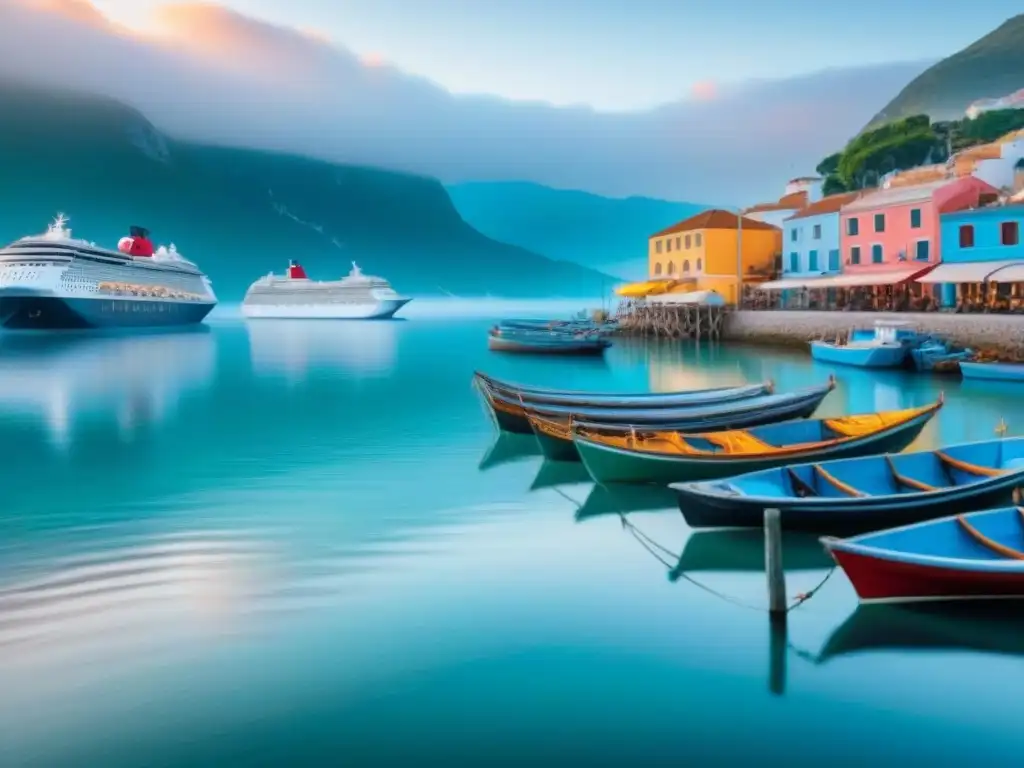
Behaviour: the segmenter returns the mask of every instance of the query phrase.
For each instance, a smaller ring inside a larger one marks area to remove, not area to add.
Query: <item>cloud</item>
[[[691,96],[694,100],[701,101],[710,101],[717,97],[717,86],[715,81],[701,81],[694,84],[691,88]]]
[[[843,145],[898,90],[928,65],[921,62],[825,71],[795,79],[737,84],[704,83],[686,100],[644,112],[610,113],[477,96],[455,96],[430,81],[404,73],[373,54],[361,58],[312,32],[275,27],[212,4],[197,3],[163,7],[145,30],[128,31],[107,23],[85,0],[0,0],[0,76],[75,87],[118,98],[138,108],[160,129],[181,139],[300,153],[334,161],[379,166],[435,176],[446,182],[513,179],[615,195],[641,194],[702,202],[747,203],[778,196],[786,179],[811,172],[819,159]],[[39,40],[47,40],[45,57],[38,55]]]

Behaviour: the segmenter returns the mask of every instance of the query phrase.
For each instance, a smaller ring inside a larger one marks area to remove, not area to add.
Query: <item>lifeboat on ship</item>
[[[152,257],[155,251],[153,243],[149,236],[148,230],[142,227],[134,226],[130,226],[130,236],[121,238],[118,243],[118,251],[127,255],[135,257]]]

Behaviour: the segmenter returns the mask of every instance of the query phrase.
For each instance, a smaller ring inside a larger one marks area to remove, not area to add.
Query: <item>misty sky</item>
[[[839,148],[918,72],[1001,23],[1013,11],[1001,0],[980,6],[952,23],[948,13],[909,15],[921,6],[902,0],[864,0],[848,19],[831,5],[794,0],[783,3],[575,0],[251,0],[167,5],[135,0],[0,0],[0,76],[70,86],[112,96],[139,108],[159,129],[183,139],[300,153],[339,162],[372,165],[434,176],[447,183],[478,180],[522,180],[616,196],[639,194],[701,203],[746,204],[779,197],[787,179],[812,172],[819,159]],[[915,33],[894,37],[880,33],[878,18],[905,19]]]
[[[1024,8],[1018,0],[993,0],[926,12],[922,0],[859,0],[852,14],[848,5],[809,0],[418,0],[225,0],[225,4],[253,16],[280,24],[316,30],[363,56],[378,56],[409,72],[432,79],[454,93],[492,94],[515,99],[544,100],[558,105],[579,104],[614,110],[645,108],[686,97],[697,83],[790,77],[829,68],[940,58],[965,46]],[[160,0],[97,0],[95,4],[113,17],[141,27],[149,23]]]

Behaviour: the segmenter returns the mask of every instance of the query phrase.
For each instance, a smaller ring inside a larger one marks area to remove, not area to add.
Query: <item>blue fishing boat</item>
[[[594,431],[582,426],[574,427],[573,442],[591,477],[598,483],[669,483],[726,477],[803,461],[862,456],[884,452],[899,452],[911,444],[942,406],[942,397],[936,402],[925,407],[821,419],[789,421],[739,430],[722,431],[705,434],[658,430],[635,430],[627,434]]]
[[[770,394],[774,391],[774,384],[770,380],[757,384],[665,392],[618,393],[610,392],[592,392],[550,389],[501,381],[478,371],[474,374],[477,385],[484,385],[510,399],[527,403],[557,405],[574,408],[597,407],[653,408],[703,405],[720,402],[730,402]]]
[[[839,565],[843,568],[862,602],[900,602],[1024,598],[1024,509],[1017,506],[958,515],[846,539],[823,538],[822,543]]]
[[[1024,383],[1024,365],[994,362],[961,362],[960,369],[964,379],[1020,383]]]
[[[563,461],[580,461],[580,456],[574,437],[576,429],[585,429],[588,434],[609,434],[628,435],[639,431],[664,430],[687,432],[709,432],[750,427],[810,416],[836,385],[833,377],[826,384],[789,393],[768,395],[735,402],[721,403],[685,409],[626,409],[602,413],[595,409],[576,412],[547,408],[543,413],[540,406],[526,406],[524,410],[528,422],[535,434],[542,453],[549,459]]]
[[[805,463],[744,474],[724,480],[672,484],[683,516],[692,528],[762,526],[764,509],[779,508],[784,528],[825,533],[851,529],[868,530],[927,520],[955,511],[969,511],[1010,502],[1018,486],[1024,486],[1024,436],[948,446],[944,449]]]
[[[811,341],[810,347],[812,358],[822,362],[868,368],[893,368],[903,366],[910,350],[920,344],[923,338],[910,324],[891,321],[877,321],[873,329],[855,329],[846,342]]]
[[[612,343],[598,334],[592,333],[544,332],[511,330],[495,328],[488,335],[489,350],[513,353],[573,355],[602,355]]]
[[[960,370],[960,366],[964,362],[970,361],[974,354],[972,350],[957,347],[937,338],[932,338],[925,341],[917,347],[910,350],[910,355],[915,369],[921,372],[942,373],[954,373]]]

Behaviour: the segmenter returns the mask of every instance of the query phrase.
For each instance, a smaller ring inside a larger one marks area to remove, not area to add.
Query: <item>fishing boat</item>
[[[869,368],[894,368],[903,365],[911,349],[919,344],[923,337],[908,323],[877,320],[873,329],[855,329],[846,342],[812,341],[810,345],[812,358],[822,362]]]
[[[572,438],[581,459],[594,481],[600,483],[665,483],[721,478],[802,461],[862,456],[884,452],[898,452],[910,445],[943,404],[941,399],[924,407],[833,418],[789,421],[739,430],[722,431],[705,434],[658,430],[611,434],[575,426]]]
[[[618,407],[667,408],[735,401],[770,394],[774,391],[774,383],[770,380],[758,384],[666,392],[621,393],[577,391],[550,389],[512,383],[495,379],[478,371],[475,375],[475,384],[484,384],[510,399],[527,403],[557,405],[577,408],[596,407]]]
[[[1024,598],[1024,508],[1015,506],[957,515],[845,539],[823,538],[822,543],[849,578],[862,603]]]
[[[764,509],[779,508],[783,528],[828,533],[848,529],[870,530],[929,520],[956,511],[969,511],[1009,502],[1018,486],[1024,486],[1024,436],[955,445],[936,450],[831,460],[819,463],[803,463],[749,473],[727,479],[672,484],[684,519],[693,528],[762,526]]]
[[[505,319],[498,322],[498,327],[504,330],[533,331],[544,332],[586,332],[606,334],[615,330],[618,325],[616,321],[606,321],[601,323],[588,319],[557,320],[521,319]]]
[[[969,360],[975,355],[971,349],[960,349],[938,339],[930,339],[916,348],[911,349],[909,353],[915,369],[920,372],[943,373],[954,373],[959,371],[962,363]]]
[[[589,355],[601,355],[613,343],[595,333],[571,333],[524,331],[493,328],[488,336],[488,346],[491,351],[532,354]]]
[[[960,370],[965,380],[977,380],[1024,383],[1024,365],[998,362],[961,362]]]
[[[541,412],[537,406],[525,406],[527,419],[546,458],[558,461],[580,461],[580,456],[573,436],[579,428],[590,434],[610,434],[625,437],[639,430],[695,432],[709,432],[750,427],[810,416],[836,384],[833,377],[826,384],[789,393],[768,395],[736,402],[722,403],[686,409],[661,409],[657,410],[621,409],[597,419],[598,409],[574,412]]]

